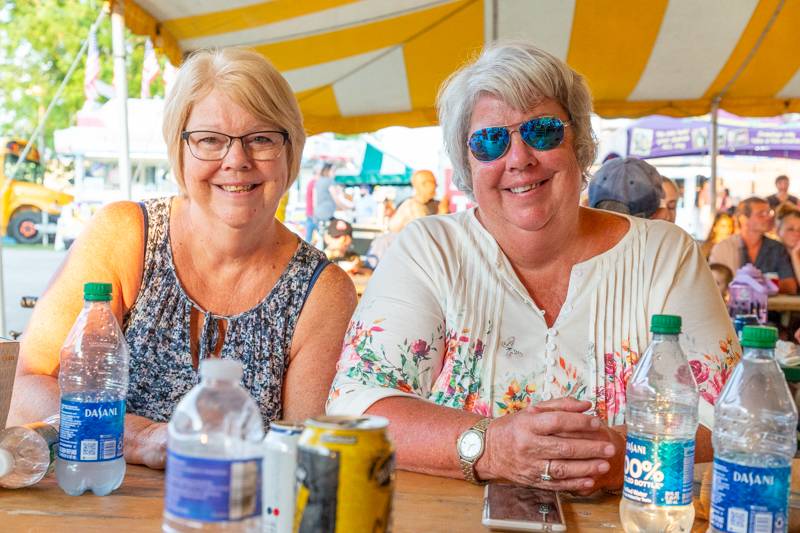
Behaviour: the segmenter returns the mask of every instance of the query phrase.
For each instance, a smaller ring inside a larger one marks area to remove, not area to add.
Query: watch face
[[[459,454],[465,459],[470,460],[476,458],[481,452],[483,444],[481,437],[476,431],[468,431],[464,433],[459,442]]]

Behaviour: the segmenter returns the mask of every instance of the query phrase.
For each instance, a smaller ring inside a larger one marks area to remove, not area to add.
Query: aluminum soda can
[[[297,445],[304,425],[285,421],[273,421],[264,441],[263,478],[262,492],[263,496],[262,504],[263,532],[268,533],[292,533],[295,503],[295,472],[297,461]]]
[[[386,431],[388,420],[382,417],[365,416],[323,416],[307,420],[298,446],[297,489],[294,533],[350,533],[357,532],[386,533],[389,528],[394,482],[394,450]]]

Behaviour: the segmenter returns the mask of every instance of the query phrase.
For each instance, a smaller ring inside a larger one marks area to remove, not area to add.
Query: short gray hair
[[[445,148],[453,165],[453,182],[463,192],[472,195],[472,178],[469,166],[467,143],[472,112],[477,100],[484,95],[495,96],[516,110],[527,111],[545,99],[551,99],[557,102],[567,111],[575,136],[573,145],[577,161],[584,176],[595,159],[597,147],[591,124],[592,105],[590,92],[583,77],[561,60],[529,43],[521,41],[507,41],[489,44],[478,57],[455,72],[442,85],[437,98],[437,107]]]

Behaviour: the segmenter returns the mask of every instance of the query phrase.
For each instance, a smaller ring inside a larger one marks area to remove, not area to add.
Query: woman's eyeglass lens
[[[556,148],[563,142],[564,134],[564,128],[570,124],[555,117],[537,117],[521,123],[518,129],[521,137],[526,144],[539,151],[546,151]],[[470,137],[468,143],[470,151],[477,160],[484,162],[493,161],[505,155],[510,145],[512,129],[508,126],[500,126],[481,129],[474,132]]]
[[[186,141],[190,151],[195,158],[206,161],[218,161],[224,159],[235,140],[240,140],[244,150],[248,157],[258,161],[264,161],[273,160],[280,156],[288,137],[287,132],[275,131],[268,131],[254,132],[244,136],[236,137],[216,132],[206,131],[184,131],[181,135],[182,139]]]

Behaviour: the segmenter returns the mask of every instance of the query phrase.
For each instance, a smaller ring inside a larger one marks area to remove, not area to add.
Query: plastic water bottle
[[[797,446],[796,431],[798,413],[782,372],[774,358],[774,348],[777,338],[777,329],[770,327],[744,326],[741,340],[744,350],[743,358],[733,371],[715,405],[715,424],[713,434],[714,459],[710,520],[711,532],[774,533],[787,532],[791,466]]]
[[[260,532],[262,525],[261,498],[262,467],[264,430],[259,409],[256,403],[240,384],[243,373],[240,361],[221,359],[204,359],[200,364],[201,383],[193,388],[178,404],[168,426],[168,437],[163,530],[167,532],[210,531],[241,532]]]
[[[53,471],[58,441],[58,415],[54,415],[44,421],[6,428],[0,432],[0,487],[15,489],[36,484],[47,474]]]
[[[680,347],[678,337],[681,330],[681,317],[669,315],[653,315],[651,322],[652,342],[638,363],[628,384],[626,414],[627,433],[623,496],[620,505],[621,522],[625,532],[689,532],[694,521],[694,508],[692,504],[692,491],[696,429],[698,424],[698,392],[696,382],[687,359]]]
[[[61,396],[59,443],[56,473],[58,484],[67,494],[77,496],[88,490],[99,496],[107,495],[120,486],[124,477],[126,467],[123,455],[123,437],[126,393],[128,388],[128,346],[110,305],[112,285],[105,283],[86,283],[84,287],[84,307],[69,333],[61,351],[59,381]]]

